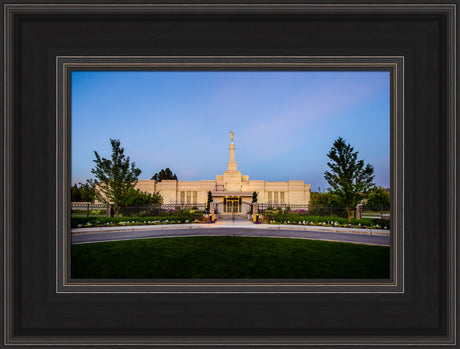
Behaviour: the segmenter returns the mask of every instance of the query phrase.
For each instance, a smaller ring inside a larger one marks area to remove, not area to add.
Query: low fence
[[[305,213],[309,215],[324,216],[341,216],[346,215],[346,210],[344,207],[326,206],[319,206],[296,204],[280,204],[262,203],[258,205],[258,211],[262,213],[268,211],[273,211],[280,210],[284,211],[301,213]]]
[[[133,205],[121,207],[119,209],[119,214],[126,216],[142,216],[146,217],[149,216],[156,216],[161,215],[167,213],[172,213],[184,211],[204,212],[206,208],[206,204],[162,204],[160,205]],[[114,214],[114,212],[111,213]]]
[[[347,217],[347,211],[345,207],[327,206],[300,205],[292,204],[294,205],[284,204],[280,205],[268,204],[259,204],[259,212],[263,213],[267,211],[274,211],[279,210],[298,213],[304,213],[308,215],[315,216],[326,216]]]
[[[386,219],[390,219],[390,208],[381,206],[379,207],[369,207],[363,206],[361,216],[362,214],[362,218],[375,218]]]
[[[297,204],[289,204],[283,203],[285,204],[265,203],[258,203],[258,211],[260,212],[264,212],[267,210],[277,210],[281,209],[284,211],[299,212],[307,212],[309,207],[309,205]]]
[[[191,211],[206,211],[206,204],[197,204],[172,204],[150,205],[130,205],[119,207],[118,214],[125,216],[156,216],[168,212]],[[82,214],[90,215],[92,211],[104,211],[101,213],[110,216],[116,214],[112,206],[99,203],[83,202],[71,202],[71,209],[75,211],[82,211]]]
[[[129,216],[155,216],[166,212],[189,211],[197,211],[206,212],[206,204],[200,203],[174,203],[172,204],[150,205],[132,205],[119,208],[119,214]],[[329,206],[318,206],[295,204],[282,204],[258,203],[258,212],[262,214],[268,211],[278,211],[303,213],[314,216],[326,216],[347,217],[347,211],[345,207]],[[72,210],[77,210],[84,211],[88,215],[91,211],[106,210],[109,208],[109,212],[103,212],[109,215],[117,214],[113,210],[113,208],[103,204],[86,202],[72,202],[71,205]],[[386,207],[371,207],[361,206],[361,218],[371,218],[390,219],[390,208]],[[352,210],[352,216],[356,217],[355,210]]]
[[[71,205],[71,209],[74,210],[96,210],[107,209],[107,205],[102,204],[98,203],[84,202],[72,202]]]
[[[161,207],[164,210],[193,210],[197,211],[198,210],[202,210],[202,211],[206,210],[206,204],[198,203],[175,203],[171,204],[162,204]]]
[[[345,207],[333,206],[298,205],[294,204],[273,204],[263,203],[258,205],[258,212],[263,213],[267,211],[275,211],[279,210],[292,212],[303,213],[313,216],[325,216],[348,217],[347,209]],[[386,207],[369,207],[361,206],[361,218],[371,218],[390,219],[390,208]],[[352,216],[356,218],[356,207],[351,212]]]
[[[341,217],[345,218],[349,216],[348,215],[347,209],[345,207],[335,206],[310,206],[308,213],[309,215],[316,216],[320,216]],[[355,210],[352,210],[351,213],[354,218],[355,215]]]

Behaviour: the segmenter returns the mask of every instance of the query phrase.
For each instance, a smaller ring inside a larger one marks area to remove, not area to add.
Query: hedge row
[[[132,224],[138,225],[139,223],[144,224],[156,224],[179,223],[183,223],[192,222],[196,220],[200,220],[202,217],[202,213],[184,213],[168,214],[164,216],[138,217],[130,217],[120,216],[119,218],[113,217],[88,217],[88,218],[80,216],[71,218],[71,228],[95,226],[105,226],[128,225]]]

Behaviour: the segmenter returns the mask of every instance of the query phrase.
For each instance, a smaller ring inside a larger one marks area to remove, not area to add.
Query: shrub
[[[267,223],[274,222],[280,223],[297,224],[305,222],[305,224],[319,224],[323,225],[346,226],[350,226],[347,218],[342,217],[320,216],[310,215],[306,213],[296,213],[292,212],[286,213],[287,212],[280,213],[275,211],[268,214],[267,212],[264,218]],[[355,219],[353,218],[351,222],[352,225],[357,226],[376,227],[377,225],[381,228],[385,227],[389,228],[390,224],[390,220],[386,219]]]
[[[315,216],[323,216],[338,217],[342,217],[347,218],[347,214],[346,209],[342,207],[322,206],[310,206],[309,209],[309,214]]]
[[[109,223],[113,223],[115,225],[122,225],[129,224],[133,225],[140,224],[157,224],[153,222],[170,222],[174,221],[177,223],[182,223],[188,220],[189,221],[202,220],[202,215],[199,213],[190,213],[184,212],[180,213],[174,212],[168,212],[165,214],[154,216],[137,216],[133,217],[125,216],[119,216],[119,218],[113,217],[88,217],[88,219],[84,216],[72,217],[71,222],[71,227],[74,228],[78,227],[79,225],[86,226],[88,222],[93,226],[103,226]]]
[[[106,210],[100,209],[102,210],[91,210],[90,213],[92,215],[104,215],[106,214]]]
[[[161,210],[157,207],[150,207],[139,211],[138,216],[140,217],[146,217],[157,216],[161,214]]]

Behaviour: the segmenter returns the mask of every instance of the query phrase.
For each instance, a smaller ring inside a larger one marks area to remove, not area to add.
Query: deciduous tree
[[[338,202],[338,197],[333,193],[328,191],[324,192],[319,191],[317,192],[311,192],[309,205],[311,206],[320,207],[337,207],[341,205]]]
[[[377,186],[370,191],[365,204],[367,207],[377,209],[388,209],[390,206],[390,193],[385,189],[383,187]]]
[[[161,195],[159,193],[155,193],[151,194],[152,193],[143,192],[138,189],[133,189],[137,192],[135,194],[135,198],[132,203],[133,204],[141,206],[154,205],[160,205],[163,203],[163,199]]]

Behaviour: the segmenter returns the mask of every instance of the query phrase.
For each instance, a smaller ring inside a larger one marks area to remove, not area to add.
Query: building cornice
[[[252,191],[241,192],[239,191],[212,191],[212,196],[215,197],[235,196],[244,197],[252,197],[253,193]]]

